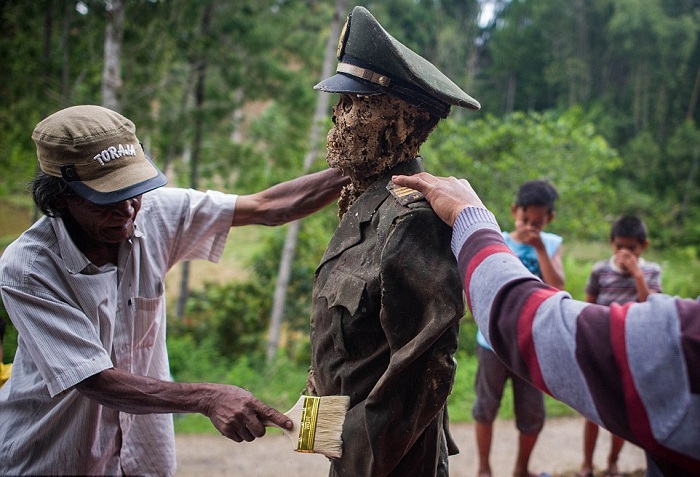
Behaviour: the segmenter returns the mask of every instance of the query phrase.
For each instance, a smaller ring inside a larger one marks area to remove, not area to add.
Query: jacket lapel
[[[319,266],[332,259],[358,243],[362,240],[361,229],[363,223],[370,221],[380,206],[390,194],[386,188],[393,175],[411,175],[424,170],[421,157],[417,157],[396,166],[387,172],[367,189],[350,207],[343,216],[324,254]]]

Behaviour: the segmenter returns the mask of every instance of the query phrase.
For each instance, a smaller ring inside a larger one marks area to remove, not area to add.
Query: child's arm
[[[649,287],[645,280],[644,275],[638,264],[638,258],[626,249],[622,249],[616,252],[616,262],[619,267],[631,275],[634,280],[637,293],[637,301],[642,302],[646,301],[649,295],[654,292]]]
[[[541,273],[542,273],[542,280],[547,284],[560,290],[564,288],[564,274],[562,262],[562,246],[560,245],[554,255],[550,258],[547,252],[544,244],[540,238],[539,244],[533,244],[536,250]]]

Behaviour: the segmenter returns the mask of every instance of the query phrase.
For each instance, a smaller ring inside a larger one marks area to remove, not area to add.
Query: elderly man
[[[352,182],[343,189],[339,203],[341,220],[318,267],[314,284],[311,337],[312,351],[312,380],[319,395],[349,394],[351,401],[343,429],[343,458],[331,460],[331,476],[371,476],[424,477],[448,475],[448,454],[458,452],[448,432],[446,402],[453,385],[459,322],[463,315],[464,304],[459,275],[449,248],[450,231],[419,196],[386,189],[392,174],[413,174],[424,169],[417,152],[440,119],[448,116],[451,104],[477,110],[480,104],[455,85],[434,66],[390,36],[366,9],[357,6],[349,16],[340,39],[338,73],[315,86],[318,90],[342,95],[333,112],[334,127],[327,136],[327,162],[349,176]]]
[[[167,179],[146,156],[136,136],[133,123],[116,112],[97,106],[75,106],[55,113],[38,124],[33,134],[41,170],[33,181],[33,198],[45,215],[8,247],[0,260],[0,287],[3,302],[19,334],[12,376],[0,391],[0,475],[74,474],[111,475],[171,475],[175,473],[174,436],[171,412],[194,412],[206,415],[223,435],[235,441],[250,441],[265,434],[264,419],[290,429],[290,419],[237,386],[170,382],[165,338],[166,319],[163,281],[167,271],[179,261],[197,259],[219,261],[230,227],[251,224],[275,225],[303,217],[336,199],[345,180],[338,171],[328,170],[289,181],[251,195],[235,195],[162,187]]]

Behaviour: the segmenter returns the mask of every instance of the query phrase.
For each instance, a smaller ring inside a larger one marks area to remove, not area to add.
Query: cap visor
[[[120,202],[142,194],[163,186],[167,183],[167,179],[162,172],[158,171],[157,175],[154,177],[130,186],[118,190],[107,192],[100,192],[91,188],[84,183],[78,181],[66,182],[71,189],[78,195],[91,202],[98,205],[106,205]]]
[[[337,93],[365,94],[365,95],[381,93],[382,89],[378,86],[373,85],[369,82],[351,77],[341,73],[339,73],[320,82],[313,88],[322,92]]]

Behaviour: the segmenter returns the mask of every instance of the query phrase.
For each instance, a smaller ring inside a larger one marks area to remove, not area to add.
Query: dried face
[[[439,119],[415,106],[391,96],[382,94],[367,96],[343,94],[333,110],[333,120],[334,126],[329,132],[327,138],[327,162],[331,167],[340,168],[351,180],[351,184],[344,188],[339,201],[339,210],[341,217],[349,206],[374,182],[384,173],[398,164],[417,156],[420,147]]]
[[[351,168],[355,164],[374,162],[381,153],[379,139],[380,132],[386,127],[387,122],[377,106],[384,103],[376,97],[362,96],[343,94],[333,110],[333,120],[334,126],[329,132],[327,138],[327,161],[331,167],[337,167],[344,170]]]
[[[333,110],[334,127],[329,131],[327,139],[327,161],[331,167],[340,168],[356,181],[363,182],[364,179],[373,178],[399,163],[417,156],[418,149],[424,138],[412,142],[409,137],[414,133],[416,119],[420,118],[424,120],[428,118],[428,114],[405,102],[387,95],[362,96],[346,94],[342,94],[340,100]]]

